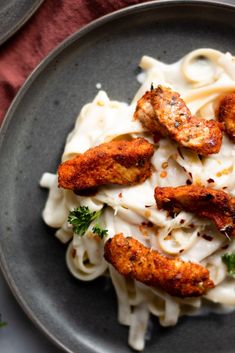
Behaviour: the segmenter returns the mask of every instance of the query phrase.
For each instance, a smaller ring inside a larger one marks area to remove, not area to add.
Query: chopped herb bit
[[[92,232],[98,236],[102,239],[108,235],[108,230],[106,229],[102,229],[98,223],[92,228]]]
[[[69,212],[68,221],[73,227],[73,229],[74,233],[80,236],[83,236],[86,232],[92,221],[100,217],[101,213],[101,209],[100,211],[90,211],[88,207],[86,206],[82,206],[80,207],[75,209]]]
[[[227,268],[228,275],[232,277],[234,277],[235,275],[235,253],[225,253],[222,257],[222,259],[225,264]]]

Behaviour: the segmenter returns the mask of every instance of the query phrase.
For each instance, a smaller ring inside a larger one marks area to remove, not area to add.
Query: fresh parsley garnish
[[[92,232],[97,235],[102,239],[108,235],[108,230],[106,229],[102,229],[98,223],[92,228]]]
[[[73,229],[74,233],[80,236],[84,236],[84,235],[92,222],[100,217],[102,210],[98,211],[90,211],[88,207],[86,206],[82,206],[80,207],[75,209],[69,212],[68,221],[73,227]],[[95,226],[92,228],[92,232],[99,236],[102,240],[104,236],[107,236],[108,231],[104,229],[101,228],[98,222],[97,222]]]
[[[235,275],[235,253],[225,253],[222,257],[222,259],[225,264],[227,268],[228,275],[232,277],[234,277]]]

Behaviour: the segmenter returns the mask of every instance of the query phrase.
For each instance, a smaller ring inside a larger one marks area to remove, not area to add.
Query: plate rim
[[[97,19],[92,21],[66,38],[49,53],[36,67],[31,73],[17,93],[7,111],[1,126],[0,127],[0,151],[4,141],[5,133],[14,116],[14,114],[23,97],[27,92],[31,85],[37,78],[40,74],[55,57],[68,47],[90,32],[111,21],[126,15],[133,14],[144,9],[167,7],[176,7],[180,5],[208,6],[217,8],[220,7],[235,11],[235,4],[231,4],[225,3],[221,0],[158,0],[150,0],[148,1],[125,7],[102,16]],[[10,273],[8,267],[0,241],[0,270],[15,299],[31,322],[40,331],[58,348],[67,353],[75,353],[64,345],[58,338],[54,336],[42,322],[38,318],[32,309],[28,305],[23,296],[21,295],[13,277]],[[43,0],[38,0],[41,4]],[[84,344],[80,342],[82,348]]]
[[[34,0],[34,4],[32,4],[29,10],[17,21],[15,25],[14,25],[3,34],[0,37],[0,46],[2,45],[18,31],[32,16],[42,4],[45,1],[43,0]]]

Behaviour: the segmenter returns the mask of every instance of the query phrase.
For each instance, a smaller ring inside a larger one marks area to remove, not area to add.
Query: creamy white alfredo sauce
[[[158,317],[163,326],[175,325],[181,315],[193,315],[205,313],[212,310],[221,313],[225,313],[235,308],[235,280],[227,277],[226,268],[220,257],[225,253],[235,251],[235,241],[219,233],[209,220],[197,218],[194,214],[182,211],[175,218],[171,218],[166,212],[155,207],[154,192],[155,186],[179,186],[190,182],[225,190],[235,197],[235,145],[224,135],[222,147],[219,153],[208,157],[199,158],[197,154],[179,146],[168,138],[162,139],[155,146],[155,152],[152,161],[154,171],[151,177],[142,184],[130,187],[110,186],[101,187],[95,196],[83,197],[75,195],[72,191],[57,188],[57,175],[45,173],[40,182],[41,186],[49,189],[49,196],[43,212],[43,219],[49,226],[57,228],[56,235],[62,242],[69,242],[66,258],[67,264],[72,274],[80,280],[88,281],[108,273],[111,277],[118,299],[118,316],[119,322],[130,327],[128,342],[135,350],[142,350],[150,313]],[[151,86],[164,85],[180,93],[193,114],[208,119],[214,118],[214,105],[217,98],[221,93],[235,91],[235,58],[230,54],[211,49],[199,49],[190,53],[177,62],[169,65],[148,56],[143,56],[139,65],[144,71],[137,77],[141,85],[130,105],[111,100],[104,91],[100,91],[92,102],[83,107],[76,121],[73,131],[68,135],[62,159],[64,161],[99,144],[117,139],[124,139],[128,136],[137,137],[143,136],[154,144],[152,137],[133,116],[137,101]],[[92,224],[83,238],[72,234],[72,230],[68,225],[67,221],[69,210],[86,204],[92,210],[97,211],[108,205],[102,213],[101,225],[108,230],[108,238],[120,232],[128,236],[133,236],[146,246],[171,256],[178,256],[185,260],[199,263],[207,267],[216,286],[202,298],[175,298],[160,290],[148,287],[138,282],[126,279],[105,262],[103,256],[104,240],[98,241],[91,232]]]

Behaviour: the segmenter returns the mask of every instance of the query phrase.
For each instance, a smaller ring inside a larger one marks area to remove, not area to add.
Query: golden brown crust
[[[112,264],[119,273],[125,276],[141,282],[149,286],[161,288],[162,289],[171,295],[181,297],[192,297],[200,296],[206,293],[207,290],[214,287],[214,283],[209,277],[209,273],[207,269],[198,264],[184,261],[178,258],[169,258],[161,254],[157,251],[148,248],[132,237],[125,237],[122,233],[116,235],[105,243],[105,249],[104,256],[107,261]]]
[[[77,156],[61,164],[58,169],[58,175],[59,187],[73,190],[78,193],[84,193],[84,191],[90,190],[102,185],[108,184],[131,185],[144,182],[151,174],[151,164],[150,160],[154,152],[153,145],[143,138],[138,138],[130,141],[114,141],[97,146],[88,150],[84,153]]]
[[[235,236],[235,206],[234,199],[228,194],[223,191],[201,186],[193,185],[185,186],[173,187],[155,187],[155,199],[158,207],[169,210],[179,209],[195,213],[199,216],[207,218],[213,221],[220,232],[221,232],[228,236]]]
[[[181,99],[179,94],[166,87],[158,86],[157,88],[145,93],[145,95],[138,101],[134,117],[142,123],[144,127],[153,133],[159,133],[163,136],[168,136],[183,146],[188,148],[202,155],[207,155],[219,152],[222,142],[222,125],[214,120],[207,120],[193,116],[183,100]]]
[[[225,130],[228,135],[233,142],[235,143],[235,93],[230,93],[224,95],[220,97],[215,111],[216,116],[219,121],[224,123]]]

